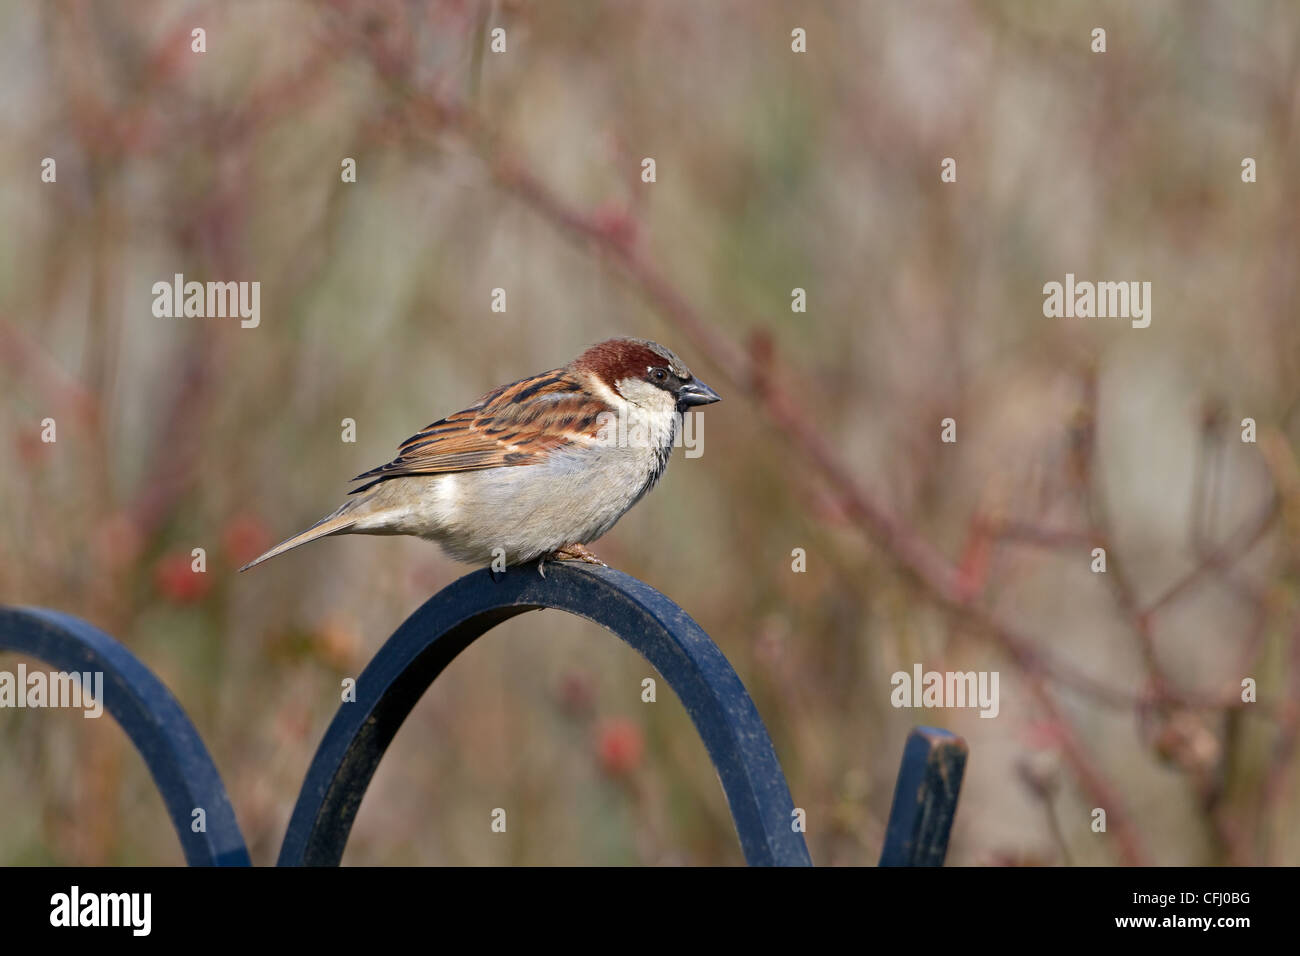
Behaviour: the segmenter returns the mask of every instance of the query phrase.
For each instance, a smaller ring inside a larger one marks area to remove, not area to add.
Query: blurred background
[[[482,2],[14,2],[0,8],[0,603],[50,606],[85,618],[120,639],[170,686],[214,754],[256,864],[273,863],[307,765],[339,703],[339,690],[415,607],[467,570],[415,538],[329,538],[238,576],[241,563],[337,507],[355,474],[391,459],[399,441],[499,384],[563,364],[595,340],[633,334],[666,343],[725,397],[704,413],[702,457],[675,456],[664,481],[593,550],[680,603],[717,641],[748,687],[776,745],[817,864],[874,864],[907,730],[928,723],[964,734],[972,751],[948,860],[958,865],[1300,863],[1300,784],[1294,769],[1300,709],[1300,411],[1300,142],[1300,11],[1291,3],[1076,3]],[[649,665],[593,624],[550,611],[512,619],[472,646],[426,694],[392,745],[361,807],[344,860],[350,864],[739,864],[742,860],[720,785],[683,709],[661,680],[657,704],[639,698]],[[143,762],[114,723],[59,710],[0,712],[0,864],[180,864],[182,854]],[[1000,715],[892,708],[890,674],[924,668],[1000,672]],[[1151,281],[1151,323],[1043,317],[1044,283],[1082,280]],[[186,280],[261,282],[260,327],[229,318],[156,318],[153,283]],[[508,834],[490,832],[492,808],[508,807]],[[1107,808],[1107,833],[1092,832],[1092,807]],[[942,419],[956,420],[957,443],[940,442]],[[1107,573],[1092,573],[1094,547],[1107,549]]]

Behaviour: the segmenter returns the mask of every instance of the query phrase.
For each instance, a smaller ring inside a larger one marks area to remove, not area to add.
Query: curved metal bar
[[[803,836],[792,827],[794,803],[764,725],[738,676],[709,636],[675,603],[640,581],[610,568],[552,561],[543,579],[534,563],[494,576],[486,569],[466,575],[430,599],[400,626],[357,679],[357,701],[342,704],[310,765],[279,856],[279,865],[338,865],[358,809],[382,755],[418,699],[458,653],[498,623],[529,610],[547,608],[563,610],[602,625],[643,655],[665,678],[685,706],[703,740],[720,777],[746,859],[752,865],[812,865]]]
[[[171,693],[124,645],[81,619],[46,609],[0,607],[0,649],[30,655],[63,672],[104,672],[103,703],[141,753],[162,796],[176,830],[187,862],[191,865],[250,865],[249,855],[222,780],[195,728]],[[192,832],[192,812],[200,807],[205,813],[205,832]]]
[[[905,746],[879,866],[943,866],[967,760],[968,748],[964,739],[945,730],[918,726],[912,730]]]

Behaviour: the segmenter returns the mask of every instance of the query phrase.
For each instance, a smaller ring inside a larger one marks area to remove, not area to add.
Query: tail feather
[[[282,542],[240,568],[240,572],[245,571],[267,560],[299,546],[325,536],[347,532],[358,520],[357,515],[350,513],[355,510],[350,502],[334,513],[322,519],[312,526]]]

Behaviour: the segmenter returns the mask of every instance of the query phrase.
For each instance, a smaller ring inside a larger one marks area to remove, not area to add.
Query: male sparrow
[[[698,380],[669,349],[643,339],[621,338],[595,344],[568,365],[493,390],[469,408],[433,423],[401,444],[397,458],[352,480],[366,482],[350,493],[356,496],[330,515],[245,565],[241,571],[317,538],[337,534],[409,534],[436,541],[456,560],[486,564],[503,557],[507,566],[550,557],[603,564],[583,546],[603,535],[658,482],[667,465],[681,413],[690,407],[720,401],[717,392]]]

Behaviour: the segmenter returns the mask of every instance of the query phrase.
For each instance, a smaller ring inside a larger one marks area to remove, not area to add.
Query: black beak
[[[693,379],[683,385],[678,392],[678,409],[682,411],[692,406],[712,404],[722,399],[712,388],[696,379]]]

